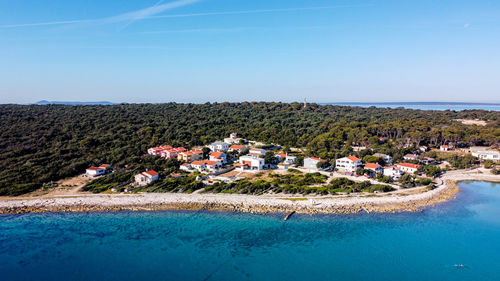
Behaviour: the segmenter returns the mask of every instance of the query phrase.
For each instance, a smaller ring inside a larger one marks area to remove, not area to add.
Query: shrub
[[[493,167],[495,164],[492,160],[486,160],[484,163],[484,167],[488,169]]]

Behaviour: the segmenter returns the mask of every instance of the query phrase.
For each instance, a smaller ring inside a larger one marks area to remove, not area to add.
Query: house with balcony
[[[341,158],[336,160],[336,164],[335,167],[338,171],[348,173],[354,173],[358,170],[356,169],[362,168],[362,164],[361,159],[360,159],[353,155],[347,157]]]

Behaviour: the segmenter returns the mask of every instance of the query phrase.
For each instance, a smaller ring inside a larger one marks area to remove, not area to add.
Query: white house
[[[386,164],[391,164],[392,162],[392,157],[388,155],[379,153],[375,153],[374,155],[373,153],[373,156],[378,157],[383,159]]]
[[[341,158],[336,160],[336,168],[340,171],[354,173],[357,169],[362,167],[362,163],[360,159],[355,156],[349,156],[347,157]]]
[[[257,156],[249,155],[244,155],[246,156],[241,156],[239,159],[239,165],[236,165],[237,169],[242,170],[247,170],[247,169],[251,170],[255,170],[259,171],[264,169],[265,164],[265,160],[264,159]]]
[[[398,178],[403,175],[403,172],[398,168],[394,166],[389,166],[391,167],[384,167],[383,171],[383,175],[386,176],[388,176],[394,178]]]
[[[105,173],[106,169],[102,167],[90,167],[86,169],[86,173],[89,177],[90,176],[94,177],[102,175]]]
[[[183,147],[176,147],[178,148],[173,148],[165,150],[162,151],[160,155],[165,158],[177,158],[179,154],[188,151]]]
[[[421,166],[417,164],[403,163],[399,163],[396,165],[401,171],[406,172],[412,174],[416,172],[417,172],[420,167]]]
[[[150,170],[136,175],[134,176],[135,182],[136,184],[141,185],[146,185],[158,179],[159,177],[158,173],[157,172],[153,170]]]
[[[474,151],[471,153],[471,155],[477,157],[482,160],[488,160],[499,161],[500,159],[500,152],[493,150],[489,150],[490,149],[486,150]]]
[[[418,160],[418,155],[412,154],[407,154],[405,155],[404,155],[403,159],[406,160]]]
[[[240,143],[240,140],[242,143],[246,143],[247,141],[245,139],[237,137],[237,134],[235,133],[231,133],[229,138],[224,138],[224,142],[228,143],[229,144],[236,144]]]
[[[192,150],[190,151],[182,152],[178,154],[177,159],[180,161],[190,162],[203,159],[203,151],[201,150]]]
[[[107,164],[103,164],[98,167],[90,167],[86,169],[86,175],[94,177],[106,174],[111,168],[111,165]]]
[[[212,152],[209,156],[209,160],[214,161],[219,161],[223,163],[226,163],[227,161],[227,155],[223,152]]]
[[[364,165],[364,169],[372,171],[375,174],[383,174],[384,170],[378,163],[368,163]]]
[[[430,165],[435,163],[437,161],[433,158],[429,157],[424,157],[419,161],[425,165]]]
[[[448,145],[441,145],[440,148],[441,151],[449,151],[453,149],[453,147]]]
[[[149,148],[147,152],[148,152],[149,156],[150,155],[160,156],[163,150],[164,151],[170,149],[172,149],[172,146],[168,145],[165,146],[161,146]]]
[[[284,162],[285,164],[289,164],[289,165],[293,164],[297,161],[297,157],[293,156],[291,156],[287,155],[285,158]]]
[[[206,166],[206,165],[205,161],[193,161],[190,165],[191,168],[194,169],[198,170],[199,171],[205,170]]]
[[[304,159],[304,168],[311,169],[318,169],[317,166],[318,163],[323,162],[324,162],[324,160],[320,158],[314,157],[309,157]]]
[[[204,160],[206,169],[210,171],[215,171],[221,168],[222,168],[222,163],[220,161],[216,161]]]
[[[250,149],[249,152],[249,154],[256,155],[262,155],[262,156],[266,154],[266,150],[264,149],[252,148],[254,149]]]
[[[229,149],[229,144],[225,142],[217,141],[215,142],[214,142],[208,146],[211,150],[215,152],[226,151]]]
[[[236,152],[240,153],[247,149],[247,147],[243,145],[231,145],[228,150],[231,151],[238,151]]]
[[[191,165],[187,163],[184,163],[180,165],[179,169],[182,170],[187,171],[191,170]]]
[[[286,154],[284,153],[278,153],[280,154],[276,154],[275,156],[277,160],[281,162],[283,160],[286,158]]]

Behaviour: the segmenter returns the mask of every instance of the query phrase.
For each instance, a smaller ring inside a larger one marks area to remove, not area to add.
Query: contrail
[[[316,10],[326,9],[349,8],[373,7],[373,4],[361,4],[359,5],[344,5],[328,6],[306,7],[294,8],[272,9],[267,9],[247,10],[237,11],[215,12],[200,13],[184,14],[176,14],[170,15],[154,16],[150,17],[151,19],[160,18],[190,17],[204,16],[221,15],[246,14],[259,13],[263,13],[284,12],[293,11]]]
[[[58,21],[48,22],[34,23],[20,24],[4,25],[0,27],[5,28],[9,28],[24,27],[37,26],[60,25],[83,23],[114,23],[118,22],[131,21],[126,25],[129,25],[135,21],[151,17],[162,12],[179,7],[185,6],[191,4],[201,1],[202,0],[180,0],[168,3],[161,4],[165,0],[161,0],[153,6],[135,11],[130,12],[115,16],[97,19],[88,19],[76,20]]]
[[[268,13],[298,11],[331,9],[346,8],[354,8],[371,7],[375,5],[371,4],[345,5],[306,7],[294,8],[272,9],[261,9],[251,10],[229,11],[183,14],[178,14],[155,16],[154,15],[170,9],[183,6],[200,1],[201,0],[182,0],[174,2],[159,5],[163,0],[151,7],[136,11],[112,17],[100,19],[92,19],[74,20],[20,24],[4,25],[0,27],[5,28],[27,27],[34,26],[59,25],[82,23],[109,23],[114,22],[129,21],[133,22],[137,20],[144,19],[172,18],[181,17],[196,17],[203,16],[226,15],[245,14]]]

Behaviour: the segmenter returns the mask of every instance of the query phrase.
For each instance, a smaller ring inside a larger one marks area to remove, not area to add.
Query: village
[[[376,152],[361,159],[353,155],[337,159],[331,163],[321,158],[310,156],[306,157],[301,149],[295,148],[285,150],[279,145],[273,144],[269,145],[240,138],[235,132],[221,141],[216,141],[205,146],[193,147],[189,150],[183,147],[174,147],[167,145],[152,147],[147,150],[146,156],[176,159],[181,163],[179,167],[180,172],[165,176],[173,179],[191,175],[196,176],[196,180],[202,181],[204,185],[211,185],[218,182],[231,183],[239,180],[250,179],[267,174],[284,174],[288,172],[311,173],[319,173],[328,177],[328,181],[334,178],[344,177],[357,182],[368,181],[374,184],[389,184],[395,189],[409,186],[408,181],[431,184],[433,179],[450,168],[450,164],[445,161],[438,161],[431,157],[421,155],[432,149],[425,146],[417,147],[413,153],[404,155],[403,160],[393,164],[393,156]],[[500,161],[500,152],[486,147],[455,148],[451,145],[442,145],[433,149],[443,153],[457,152],[464,154],[470,154],[480,161]],[[127,191],[146,186],[159,179],[160,175],[159,171],[151,170],[146,170],[134,176],[134,180]],[[104,164],[98,167],[89,167],[86,171],[86,176],[93,178],[105,175],[113,171],[109,164]],[[361,151],[366,147],[353,147],[353,151]],[[385,138],[380,138],[380,142],[385,142]]]

